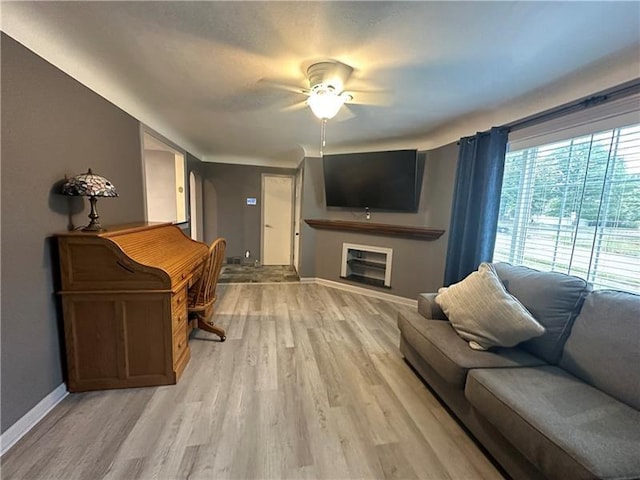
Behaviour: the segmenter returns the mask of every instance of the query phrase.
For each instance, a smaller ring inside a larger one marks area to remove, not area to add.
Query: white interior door
[[[292,259],[294,177],[290,176],[263,174],[262,179],[262,264],[267,265],[291,265]]]

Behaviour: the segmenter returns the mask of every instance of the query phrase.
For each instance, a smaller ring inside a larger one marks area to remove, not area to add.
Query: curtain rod
[[[501,126],[500,128],[506,128],[512,131],[521,129],[586,109],[635,94],[640,93],[640,79],[633,80],[582,99],[559,106]]]

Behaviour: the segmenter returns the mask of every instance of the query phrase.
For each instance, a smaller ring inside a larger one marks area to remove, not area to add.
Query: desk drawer
[[[172,330],[174,334],[181,325],[182,323],[186,322],[188,316],[187,301],[187,289],[183,289],[177,293],[172,296]]]
[[[185,304],[181,309],[172,311],[172,331],[174,335],[180,328],[184,328],[184,324],[186,323],[188,316],[188,312]]]
[[[173,362],[175,366],[185,353],[188,347],[187,330],[187,324],[185,321],[180,327],[173,335]]]
[[[172,311],[175,312],[182,309],[187,307],[187,292],[186,288],[184,288],[172,296]]]

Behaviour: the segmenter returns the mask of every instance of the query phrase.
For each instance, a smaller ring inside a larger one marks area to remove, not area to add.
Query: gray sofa
[[[640,296],[611,290],[592,291],[584,280],[564,274],[537,271],[526,267],[497,263],[496,271],[509,292],[519,300],[547,330],[544,335],[511,348],[499,348],[492,351],[474,351],[456,333],[435,301],[435,294],[420,294],[417,314],[397,316],[401,333],[400,349],[406,360],[485,448],[514,479],[534,478],[567,479],[640,479]]]

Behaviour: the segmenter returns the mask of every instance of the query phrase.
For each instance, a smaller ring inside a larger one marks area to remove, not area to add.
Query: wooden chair
[[[218,326],[214,325],[212,318],[214,311],[214,304],[216,300],[216,288],[223,262],[226,246],[226,240],[223,238],[218,238],[211,245],[209,249],[209,254],[203,266],[202,274],[200,278],[189,291],[188,311],[190,320],[197,321],[197,327],[208,332],[218,335],[222,342],[226,340],[225,330]]]

